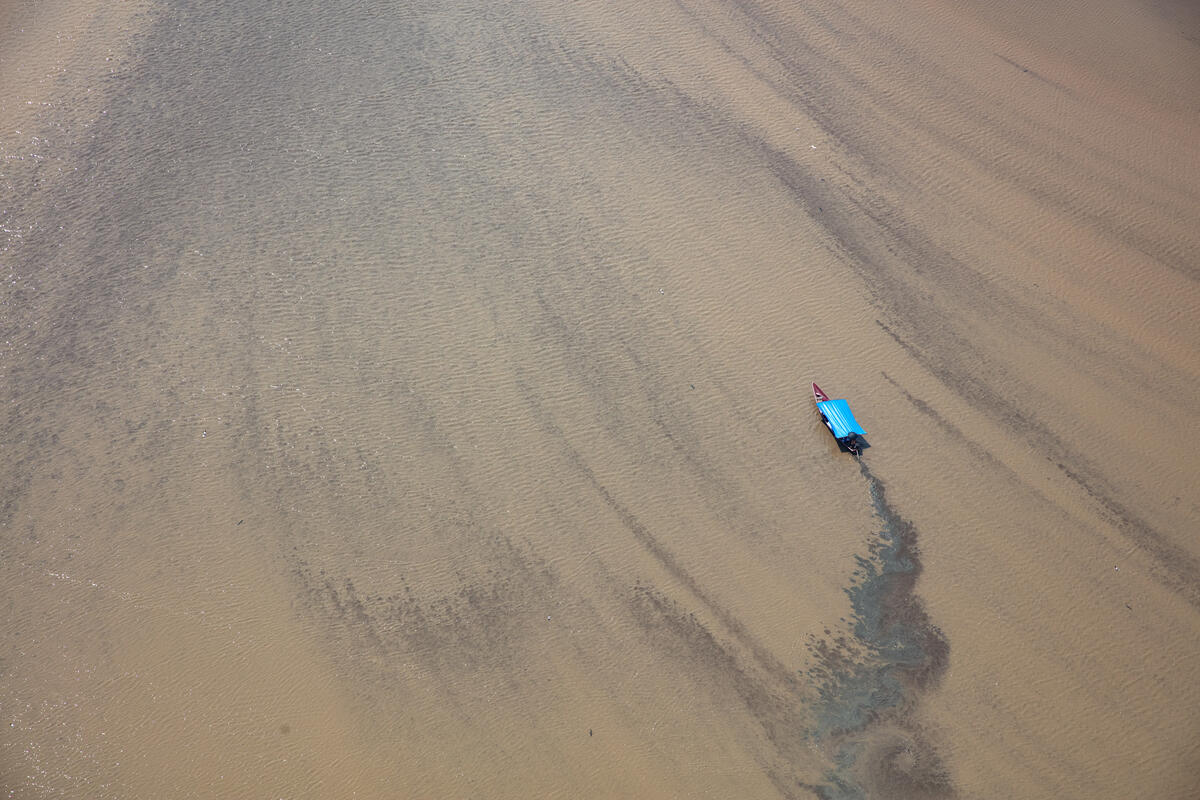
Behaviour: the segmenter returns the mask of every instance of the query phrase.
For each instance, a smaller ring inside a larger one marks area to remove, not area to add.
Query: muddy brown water
[[[1185,798],[1200,795],[1200,509],[1195,490],[1200,409],[1200,23],[1188,3],[727,2],[562,4],[168,3],[79,3],[9,3],[0,14],[0,311],[3,435],[0,457],[0,783],[7,797],[410,797]],[[837,450],[811,409],[809,381],[851,401],[871,443],[860,462]]]

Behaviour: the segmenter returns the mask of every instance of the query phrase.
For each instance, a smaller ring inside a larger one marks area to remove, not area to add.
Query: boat
[[[834,437],[838,444],[856,456],[860,455],[865,442],[859,438],[865,436],[865,432],[854,417],[846,399],[830,399],[814,381],[812,385],[814,401],[824,423]]]

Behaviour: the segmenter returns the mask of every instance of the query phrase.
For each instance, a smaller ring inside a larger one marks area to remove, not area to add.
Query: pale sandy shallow
[[[0,786],[12,797],[806,797],[1187,798],[1200,796],[1200,507],[1194,490],[1200,422],[1200,24],[1186,4],[1108,1],[983,7],[941,3],[534,3],[479,11],[287,4],[10,4],[0,16],[2,439],[0,455]],[[811,411],[809,380],[852,402],[871,440],[861,465],[835,448]]]

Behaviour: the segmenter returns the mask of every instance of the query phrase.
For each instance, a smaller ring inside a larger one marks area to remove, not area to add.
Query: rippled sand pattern
[[[382,797],[1186,798],[1200,796],[1200,456],[1200,20],[1188,3],[1114,0],[1010,4],[815,2],[554,3],[176,2],[110,4],[14,2],[0,17],[0,278],[0,607],[0,789],[13,798]],[[838,450],[811,408],[809,380],[850,401],[870,436],[861,462]]]

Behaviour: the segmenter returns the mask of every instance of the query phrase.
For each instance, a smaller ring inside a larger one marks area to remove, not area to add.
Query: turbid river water
[[[0,789],[10,798],[1115,798],[1200,797],[1200,16],[1188,2],[722,1],[525,3],[16,0],[0,14]],[[860,460],[838,449],[812,409],[810,381],[851,402],[870,443]]]

